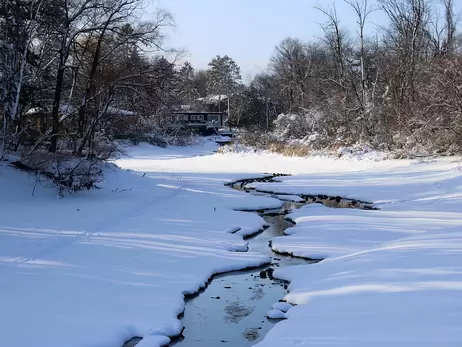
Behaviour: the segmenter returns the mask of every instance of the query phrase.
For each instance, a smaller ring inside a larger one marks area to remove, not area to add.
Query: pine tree
[[[195,78],[195,73],[194,69],[189,62],[185,62],[183,66],[180,69],[177,74],[178,80],[178,95],[181,102],[186,105],[193,106],[196,102],[196,101],[200,96],[196,83]]]
[[[240,69],[233,59],[226,55],[222,57],[218,55],[208,64],[209,69],[207,71],[207,91],[209,95],[218,94],[219,96],[219,105],[221,102],[223,94],[224,95],[229,98],[238,91],[241,84],[241,80]]]

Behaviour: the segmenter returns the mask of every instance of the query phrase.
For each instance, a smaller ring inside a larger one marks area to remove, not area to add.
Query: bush
[[[33,154],[13,163],[13,165],[20,169],[33,173],[36,178],[36,184],[44,184],[51,183],[51,185],[57,188],[59,197],[63,197],[66,190],[70,193],[73,193],[91,189],[97,186],[95,185],[102,180],[102,176],[101,162],[97,160],[82,158],[77,158],[73,156],[62,154],[54,154],[39,152],[34,152]]]
[[[302,115],[298,114],[280,114],[274,122],[275,127],[273,135],[280,140],[283,141],[294,139],[302,139],[313,134],[317,132],[316,128],[322,116],[318,111],[312,110]]]
[[[169,145],[167,140],[163,137],[162,136],[153,134],[146,137],[146,141],[150,144],[158,147],[165,148]]]

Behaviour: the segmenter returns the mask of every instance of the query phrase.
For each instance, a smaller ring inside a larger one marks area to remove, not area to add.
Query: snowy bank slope
[[[250,196],[223,186],[226,178],[183,179],[181,174],[156,174],[154,178],[138,176],[108,164],[102,189],[57,200],[55,189],[37,187],[32,197],[33,181],[28,175],[10,167],[0,166],[0,304],[0,328],[3,345],[11,347],[42,346],[108,347],[121,346],[124,341],[136,335],[154,337],[147,339],[154,346],[165,339],[160,336],[179,334],[182,327],[176,317],[184,308],[183,294],[196,292],[213,273],[259,265],[267,261],[266,257],[252,253],[243,253],[247,247],[241,235],[256,232],[265,222],[256,214],[233,211],[229,208],[268,207],[281,204],[278,200]],[[228,232],[240,228],[240,235]]]
[[[276,346],[317,346],[321,345],[340,346],[460,346],[462,341],[462,332],[459,325],[462,320],[462,267],[459,262],[462,257],[462,233],[460,227],[439,232],[431,232],[382,244],[375,248],[342,257],[329,259],[312,267],[301,266],[286,268],[274,274],[291,281],[290,292],[286,298],[290,303],[299,304],[287,312],[288,320],[279,323],[257,347]]]

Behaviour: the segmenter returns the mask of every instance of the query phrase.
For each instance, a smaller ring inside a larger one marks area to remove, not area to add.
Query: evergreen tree
[[[196,101],[200,96],[196,83],[195,78],[195,73],[194,69],[189,62],[185,62],[178,72],[178,96],[183,105],[188,105],[194,107]]]
[[[238,91],[241,84],[241,80],[240,69],[233,59],[226,55],[222,57],[218,55],[208,64],[207,77],[207,91],[209,95],[218,95],[218,101],[220,105],[224,94],[229,98],[230,98]]]

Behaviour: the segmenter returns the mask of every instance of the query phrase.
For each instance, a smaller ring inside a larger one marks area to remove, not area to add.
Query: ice
[[[283,319],[287,318],[285,313],[281,311],[276,309],[271,309],[273,310],[268,311],[267,316],[268,318],[273,319]]]

